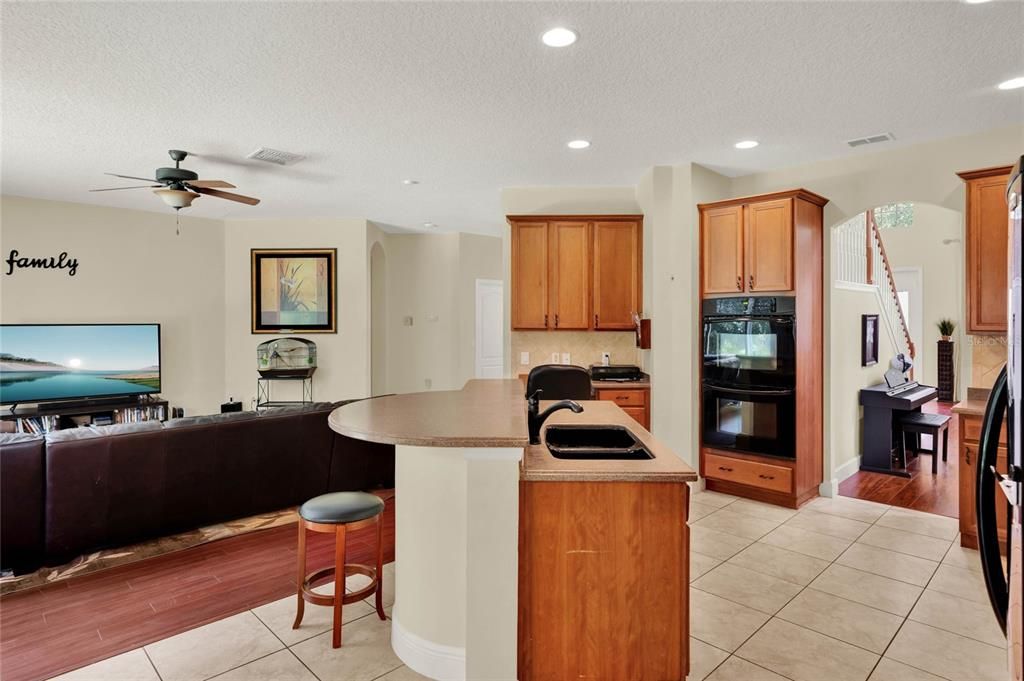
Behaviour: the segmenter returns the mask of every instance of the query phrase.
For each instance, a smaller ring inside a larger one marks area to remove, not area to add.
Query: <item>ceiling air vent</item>
[[[865,145],[872,144],[894,140],[894,136],[890,133],[882,133],[866,137],[849,140],[846,143],[851,147],[857,147]]]
[[[292,165],[304,159],[306,156],[301,155],[265,147],[260,147],[248,155],[246,158],[262,161],[279,165]]]

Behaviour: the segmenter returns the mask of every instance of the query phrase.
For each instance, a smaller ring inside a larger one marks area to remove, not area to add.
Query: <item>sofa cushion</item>
[[[259,417],[265,417],[278,416],[319,411],[328,411],[332,409],[335,403],[329,402],[313,402],[313,403],[290,405],[264,409],[258,412]]]
[[[44,436],[42,435],[29,433],[0,433],[0,445],[8,445],[18,443],[26,443],[35,440],[43,440]]]
[[[228,422],[240,421],[257,418],[257,412],[244,411],[242,412],[233,412],[218,414],[204,415],[174,419],[169,420],[165,424],[165,428],[177,428],[218,424]]]
[[[45,435],[47,444],[85,440],[103,437],[159,431],[164,427],[160,421],[143,421],[145,422],[106,425],[108,426],[91,426],[53,431]]]

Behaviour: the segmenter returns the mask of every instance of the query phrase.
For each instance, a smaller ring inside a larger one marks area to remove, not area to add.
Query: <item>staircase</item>
[[[837,284],[853,285],[874,288],[878,301],[882,323],[897,351],[911,358],[915,357],[916,351],[903,310],[899,302],[893,274],[873,209],[859,215],[836,228],[833,237],[833,278]]]

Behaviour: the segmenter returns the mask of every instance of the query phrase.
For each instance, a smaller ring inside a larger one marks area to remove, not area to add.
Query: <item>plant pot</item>
[[[952,336],[944,335],[942,337],[941,335],[941,340],[947,342],[951,341]]]

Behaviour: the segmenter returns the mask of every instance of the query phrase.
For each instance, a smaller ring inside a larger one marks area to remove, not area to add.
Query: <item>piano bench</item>
[[[941,433],[942,443],[942,460],[946,463],[948,452],[948,429],[951,416],[929,413],[914,412],[903,416],[900,420],[899,452],[902,466],[906,469],[906,434],[915,434],[915,443],[914,450],[916,454],[928,453],[932,455],[932,475],[937,474],[937,464],[939,449],[939,437]],[[932,445],[931,449],[922,448],[920,435],[930,435],[932,439]]]

